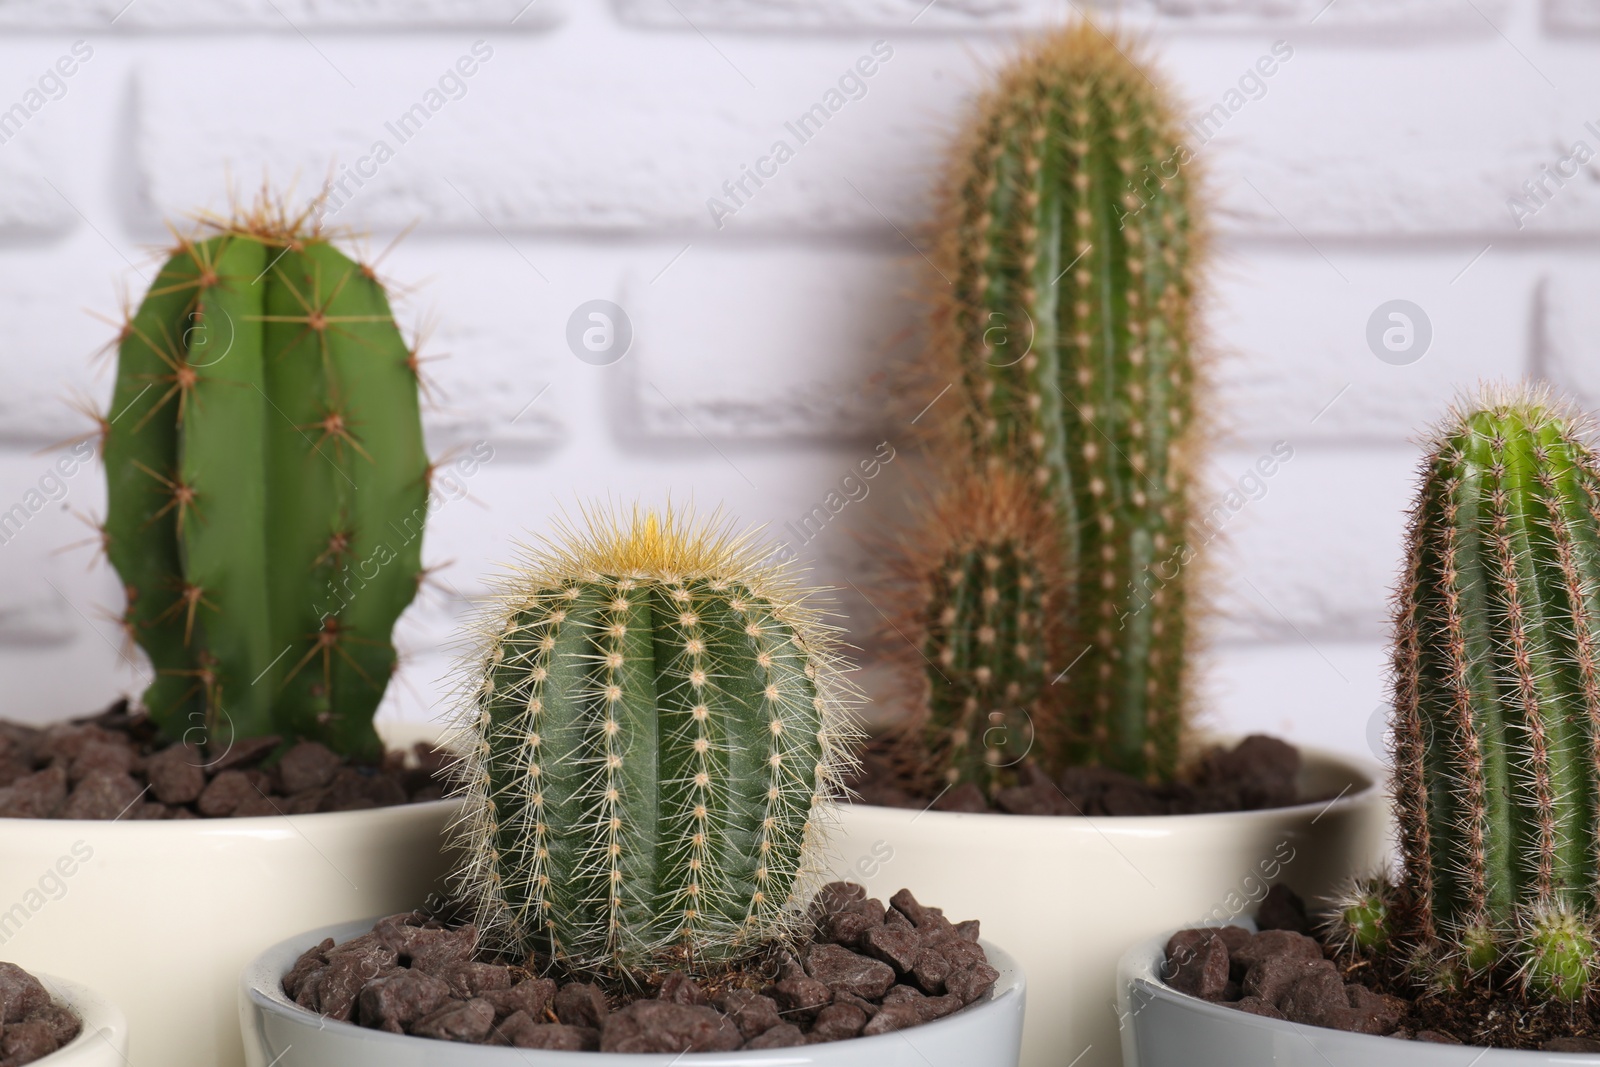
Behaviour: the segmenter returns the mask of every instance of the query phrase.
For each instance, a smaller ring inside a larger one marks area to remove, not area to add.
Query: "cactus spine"
[[[937,323],[970,402],[965,434],[978,454],[1031,475],[1055,509],[1072,589],[1061,607],[1090,650],[1064,680],[1077,719],[1065,758],[1074,763],[1099,763],[1152,780],[1169,778],[1176,770],[1187,702],[1183,656],[1188,632],[1187,470],[1193,408],[1193,275],[1199,254],[1187,151],[1179,143],[1166,93],[1124,55],[1132,48],[1083,21],[1044,38],[1004,72],[957,151],[947,177],[939,270],[947,282]]]
[[[467,857],[459,881],[487,936],[515,952],[540,951],[570,967],[599,974],[629,973],[671,960],[702,968],[726,962],[793,933],[819,870],[819,815],[839,789],[856,740],[830,628],[790,575],[763,564],[761,546],[714,523],[638,511],[622,526],[606,515],[590,515],[589,530],[529,553],[500,589],[465,678],[466,708],[459,743]]]
[[[167,735],[227,743],[230,736],[278,734],[319,740],[344,753],[371,759],[382,751],[371,720],[395,664],[390,629],[417,589],[429,469],[421,430],[415,360],[393,323],[387,295],[370,270],[348,258],[314,227],[264,203],[255,212],[180,240],[120,337],[117,377],[102,443],[108,478],[107,549],[127,592],[125,626],[151,659],[156,675],[143,700]]]
[[[1405,864],[1399,931],[1420,964],[1437,978],[1516,969],[1534,993],[1564,998],[1582,996],[1595,974],[1597,897],[1600,891],[1600,470],[1573,417],[1541,392],[1494,388],[1476,408],[1457,411],[1439,431],[1423,463],[1421,489],[1410,519],[1406,565],[1396,600],[1394,747],[1396,794]]]
[[[903,664],[926,690],[926,715],[920,759],[937,780],[933,788],[969,781],[989,792],[1010,783],[1015,767],[1058,727],[1051,670],[1062,639],[1054,598],[1061,590],[1054,531],[1035,494],[1020,477],[1003,469],[990,475],[970,474],[932,502],[921,524],[894,554],[899,623],[894,624],[907,639],[893,646],[909,650]]]

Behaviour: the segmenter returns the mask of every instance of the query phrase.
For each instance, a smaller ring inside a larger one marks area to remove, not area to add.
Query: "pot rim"
[[[1375,760],[1358,754],[1312,745],[1295,745],[1303,758],[1302,775],[1314,768],[1351,773],[1365,783],[1358,788],[1348,787],[1332,800],[1315,800],[1274,808],[1175,815],[1119,816],[1047,815],[1022,815],[1003,812],[950,812],[855,803],[839,803],[835,810],[867,812],[890,821],[912,822],[926,817],[949,825],[965,820],[1020,820],[1041,823],[1060,823],[1064,820],[1082,820],[1081,825],[1093,822],[1099,830],[1111,827],[1136,832],[1177,825],[1199,829],[1222,822],[1279,820],[1285,816],[1316,812],[1319,819],[1326,812],[1346,810],[1387,795],[1387,770]],[[1210,739],[1225,743],[1230,737],[1218,736]]]
[[[91,1052],[96,1045],[103,1042],[117,1052],[128,1034],[125,1015],[113,1002],[81,983],[43,972],[29,971],[47,990],[55,1002],[68,1008],[79,1018],[80,1032],[73,1040],[37,1062],[42,1067],[51,1067],[59,1061],[64,1064],[76,1061],[79,1056]]]
[[[242,835],[253,836],[282,831],[303,819],[315,820],[316,827],[336,830],[340,823],[368,822],[379,819],[401,819],[400,813],[431,812],[460,805],[460,800],[445,798],[371,808],[343,811],[214,818],[133,820],[71,819],[0,817],[0,841],[29,832],[28,828],[38,827],[54,839],[69,832],[86,833],[97,830],[113,833]]]
[[[1356,1033],[1260,1016],[1204,1000],[1171,988],[1158,977],[1158,961],[1164,959],[1166,942],[1179,929],[1229,925],[1220,921],[1210,921],[1174,929],[1156,937],[1142,941],[1122,955],[1117,971],[1120,1015],[1136,1014],[1151,1002],[1162,1001],[1216,1022],[1277,1036],[1309,1040],[1308,1032],[1336,1035],[1342,1049],[1361,1053],[1362,1062],[1403,1064],[1408,1061],[1404,1050],[1418,1048],[1418,1043],[1388,1036]],[[1590,1055],[1469,1045],[1423,1045],[1431,1049],[1452,1048],[1479,1055],[1472,1063],[1487,1067],[1539,1067],[1564,1063],[1573,1067],[1600,1064],[1600,1058]],[[1254,918],[1241,917],[1231,923],[1255,930]],[[1122,1003],[1123,997],[1136,1002],[1136,1006]]]
[[[381,916],[327,926],[281,941],[252,960],[241,976],[241,993],[246,1002],[261,1011],[321,1029],[330,1025],[347,1027],[366,1040],[395,1043],[391,1047],[417,1050],[416,1042],[433,1042],[441,1046],[440,1057],[448,1055],[451,1063],[479,1056],[484,1064],[527,1064],[529,1053],[536,1053],[538,1063],[559,1067],[601,1067],[625,1059],[630,1064],[642,1062],[700,1065],[707,1067],[773,1067],[786,1061],[783,1054],[798,1051],[793,1049],[751,1050],[706,1053],[646,1054],[537,1050],[456,1043],[362,1027],[355,1023],[333,1022],[290,1001],[281,989],[281,980],[302,952],[329,936],[338,941],[369,931]],[[987,941],[980,942],[1000,976],[988,997],[945,1017],[905,1030],[806,1047],[812,1049],[835,1044],[856,1050],[887,1045],[900,1034],[913,1032],[935,1038],[957,1020],[970,1021],[976,1016],[1004,1013],[1026,993],[1026,980],[1019,963],[1008,953]]]

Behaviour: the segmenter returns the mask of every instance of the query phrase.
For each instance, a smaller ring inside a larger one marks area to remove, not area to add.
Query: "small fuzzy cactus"
[[[1052,668],[1061,649],[1060,618],[1055,598],[1063,592],[1054,533],[1047,514],[1025,481],[1002,469],[989,476],[972,472],[928,504],[918,523],[891,555],[898,606],[894,627],[904,639],[890,646],[904,650],[903,665],[924,698],[917,759],[936,788],[971,782],[990,794],[1011,782],[1022,759],[1043,753],[1058,727],[1060,688],[1052,692]]]
[[[1596,903],[1600,893],[1600,468],[1575,415],[1541,391],[1492,387],[1476,402],[1453,413],[1435,435],[1423,462],[1420,492],[1410,519],[1406,562],[1396,600],[1394,741],[1395,787],[1405,872],[1391,908],[1375,895],[1362,923],[1378,913],[1415,970],[1441,985],[1456,985],[1483,975],[1519,975],[1531,995],[1562,999],[1580,998],[1592,987],[1600,954]]]
[[[763,546],[717,522],[637,511],[626,522],[598,512],[588,517],[588,529],[528,552],[494,597],[463,681],[465,712],[457,742],[466,859],[458,883],[490,942],[595,975],[637,974],[662,966],[713,969],[796,933],[820,871],[820,818],[853,763],[857,735],[831,627],[790,573],[765,563]]]
[[[1189,698],[1184,669],[1190,605],[1187,495],[1196,387],[1194,277],[1201,251],[1196,229],[1194,180],[1168,95],[1144,68],[1127,58],[1135,47],[1082,20],[1032,44],[985,95],[947,173],[937,268],[944,281],[934,328],[968,400],[962,437],[979,458],[1016,469],[1032,480],[1054,509],[1071,590],[1059,608],[1091,647],[1064,680],[1076,718],[1064,758],[1071,763],[1105,765],[1156,782],[1176,772]]]
[[[390,630],[416,592],[430,470],[420,423],[416,361],[392,320],[388,297],[371,269],[348,258],[303,217],[292,217],[265,201],[253,212],[181,238],[121,335],[112,404],[102,424],[109,502],[105,545],[126,592],[125,628],[150,657],[156,675],[143,701],[166,736],[226,746],[234,736],[280,735],[317,740],[354,757],[375,758],[382,750],[371,720],[396,662]]]

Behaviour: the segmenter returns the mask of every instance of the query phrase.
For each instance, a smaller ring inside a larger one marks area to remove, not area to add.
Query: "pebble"
[[[453,1002],[423,1017],[412,1025],[411,1032],[418,1036],[468,1043],[482,1043],[493,1027],[495,1015],[493,1006],[485,999],[474,999],[463,1002]]]
[[[0,962],[0,1024],[9,1025],[17,1023],[44,1010],[51,1002],[48,993],[38,980],[15,964]]]
[[[343,764],[341,757],[320,743],[312,741],[301,741],[292,746],[283,756],[277,767],[280,783],[285,793],[294,794],[309,790],[320,789],[329,785]]]
[[[0,817],[13,818],[53,818],[65,802],[67,795],[67,772],[59,766],[53,766],[18,779],[11,785],[0,790]]]
[[[736,1025],[723,1014],[707,1006],[682,1004],[659,1000],[639,1000],[607,1016],[601,1035],[601,1052],[638,1053],[673,1053],[730,1051],[741,1046],[744,1040]]]
[[[15,964],[0,962],[0,1063],[7,1067],[20,1067],[50,1055],[76,1038],[81,1028],[80,1022],[72,1012],[53,1003],[43,985]]]
[[[553,999],[553,1009],[559,1021],[568,1025],[601,1030],[609,1013],[605,997],[599,987],[591,983],[573,982],[560,987]]]
[[[406,969],[390,976],[368,982],[360,989],[358,1001],[358,1020],[362,1025],[402,1034],[408,1025],[437,1010],[452,998],[454,990],[447,982],[422,972]]]
[[[110,820],[120,818],[146,791],[124,770],[96,769],[89,772],[72,791],[59,813],[59,818]]]
[[[598,1051],[600,1036],[596,1030],[557,1023],[539,1023],[534,1016],[519,1012],[509,1018],[497,1028],[497,1033],[513,1047],[557,1051]]]
[[[895,982],[895,969],[882,961],[858,954],[836,944],[818,944],[812,946],[806,954],[805,966],[808,975],[827,986],[831,992],[848,992],[865,999],[881,998]]]
[[[206,776],[200,765],[204,758],[196,745],[184,743],[170,746],[152,755],[146,762],[146,775],[155,798],[165,804],[186,804],[197,800],[206,786]]]
[[[757,1037],[781,1022],[776,1002],[771,998],[745,989],[733,989],[720,994],[715,1001],[716,1006],[731,1018],[746,1039]]]
[[[807,1043],[806,1035],[796,1025],[789,1023],[781,1023],[745,1043],[742,1048],[752,1050],[773,1049],[798,1046]]]
[[[521,1012],[536,1020],[543,1018],[555,995],[557,985],[553,980],[545,978],[524,979],[506,989],[484,991],[481,995],[494,1006],[498,1017],[509,1017]]]

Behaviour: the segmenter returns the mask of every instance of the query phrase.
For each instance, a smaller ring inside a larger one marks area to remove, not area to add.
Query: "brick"
[[[1220,226],[1229,232],[1278,235],[1291,240],[1322,235],[1465,233],[1506,236],[1519,230],[1507,203],[1545,165],[1555,165],[1577,139],[1600,152],[1600,138],[1584,127],[1600,115],[1580,108],[1600,79],[1591,68],[1561,65],[1555,52],[1524,49],[1535,68],[1497,36],[1470,48],[1437,52],[1402,49],[1363,52],[1361,90],[1352,92],[1344,62],[1327,62],[1300,42],[1253,99],[1238,91],[1254,57],[1241,53],[1234,73],[1204,51],[1173,47],[1168,61],[1188,99],[1186,142],[1212,179]],[[1600,181],[1571,181],[1529,225],[1561,232],[1600,232]],[[1571,103],[1554,103],[1541,69],[1573,94]],[[1452,92],[1433,92],[1430,87],[1446,84]]]
[[[627,23],[654,28],[691,30],[695,28],[753,30],[880,28],[902,30],[999,30],[1046,25],[1060,18],[1058,6],[1048,0],[935,0],[930,5],[929,0],[777,0],[773,2],[746,0],[614,0],[617,13]]]
[[[1383,639],[1387,632],[1387,598],[1400,558],[1404,514],[1413,494],[1417,451],[1402,446],[1350,451],[1327,445],[1302,445],[1284,462],[1264,451],[1229,450],[1207,465],[1212,475],[1196,497],[1199,516],[1210,516],[1209,528],[1220,532],[1206,544],[1202,534],[1195,565],[1211,574],[1219,613],[1211,628],[1217,639],[1295,644]]]
[[[1533,373],[1550,380],[1558,389],[1573,396],[1584,409],[1592,412],[1600,408],[1600,367],[1594,357],[1595,339],[1600,336],[1600,309],[1593,297],[1594,287],[1600,280],[1600,267],[1587,263],[1567,263],[1559,270],[1551,271],[1541,282],[1538,301],[1539,327],[1536,341]]]
[[[6,196],[0,199],[0,234],[22,237],[56,236],[70,231],[78,222],[78,216],[64,196],[77,196],[76,183],[63,178],[55,178],[55,185],[61,189],[53,188],[30,128],[45,121],[48,104],[19,127],[8,127],[18,130],[0,148],[0,188],[6,189]],[[17,103],[20,97],[0,102],[0,112]]]
[[[1303,643],[1226,642],[1217,644],[1208,656],[1204,677],[1204,693],[1208,706],[1218,708],[1217,727],[1230,733],[1266,732],[1299,744],[1313,744],[1375,758],[1368,739],[1375,717],[1380,726],[1392,695],[1386,682],[1390,653],[1387,641],[1339,642],[1315,638],[1315,647]]]
[[[699,30],[839,30],[869,28],[900,31],[998,31],[1056,26],[1061,21],[1060,5],[1043,0],[822,0],[616,0],[617,13],[627,23],[661,29]],[[1118,6],[1103,2],[1089,6],[1116,10],[1125,18],[1154,23],[1162,30],[1248,28],[1279,25],[1303,28],[1326,6],[1328,0],[1139,0]],[[1467,28],[1493,33],[1469,7],[1430,0],[1340,0],[1317,20],[1317,26],[1350,26]],[[1505,10],[1506,1],[1481,6],[1491,17]]]
[[[1544,0],[1543,22],[1549,32],[1592,32],[1600,29],[1600,5],[1593,0]]]
[[[1264,445],[1283,438],[1294,444],[1318,441],[1364,445],[1404,443],[1438,418],[1460,387],[1482,378],[1518,378],[1528,370],[1528,324],[1539,274],[1526,260],[1496,247],[1468,267],[1484,246],[1452,241],[1447,250],[1382,253],[1322,241],[1329,262],[1303,245],[1256,250],[1214,274],[1216,311],[1211,323],[1222,353],[1215,370],[1220,425],[1234,435]],[[1424,309],[1434,335],[1427,353],[1414,363],[1396,367],[1379,359],[1367,343],[1367,323],[1380,306],[1393,299],[1408,299]]]
[[[550,283],[541,281],[517,255],[491,233],[490,242],[436,242],[413,237],[393,243],[387,237],[343,241],[346,249],[365,260],[382,256],[381,275],[391,292],[396,323],[424,358],[423,418],[431,456],[470,452],[478,442],[487,441],[498,458],[538,459],[560,443],[567,434],[561,398],[567,391],[560,375],[576,364],[559,340],[561,326],[544,307]],[[554,344],[529,344],[534,337],[549,337]],[[531,257],[545,258],[546,251],[530,247]]]
[[[113,327],[85,313],[85,307],[112,318],[120,314],[114,283],[125,281],[129,291],[142,292],[146,284],[116,251],[91,235],[88,240],[67,245],[0,249],[0,320],[7,324],[6,344],[0,345],[0,442],[41,447],[91,430],[93,423],[72,405],[86,399],[97,410],[103,410],[111,389],[110,363],[97,363],[92,355],[115,335]],[[133,241],[120,244],[129,259],[151,273]]]
[[[394,46],[383,65],[342,60],[363,88],[356,100],[317,54],[299,41],[255,40],[250,62],[286,73],[271,84],[229,77],[239,53],[196,53],[181,69],[152,65],[139,72],[136,166],[147,191],[149,221],[220,203],[227,173],[314,176],[300,191],[308,199],[337,160],[334,222],[366,229],[395,230],[411,225],[476,233],[521,247],[524,231],[617,231],[875,233],[904,247],[894,228],[910,233],[924,217],[930,161],[942,154],[944,135],[928,117],[956,107],[963,88],[951,74],[971,65],[956,43],[933,43],[897,54],[864,83],[866,94],[828,113],[822,101],[871,44],[755,41],[719,46],[736,63],[760,77],[754,90],[709,47],[677,47],[678,38],[649,37],[650,48],[610,59],[605,92],[593,91],[593,57],[564,38],[502,43],[467,84],[467,93],[400,131],[398,120],[423,98],[461,48]],[[816,105],[829,117],[803,141],[785,127]],[[780,138],[795,154],[780,167],[770,160]],[[759,189],[743,168],[759,166],[774,172]],[[746,182],[741,207],[723,187],[738,178]],[[713,213],[713,198],[733,209],[731,217]]]
[[[635,432],[653,440],[758,439],[882,440],[888,398],[884,385],[889,363],[913,339],[918,309],[903,295],[913,280],[903,259],[879,253],[799,248],[733,250],[695,246],[653,283],[643,279],[628,287],[624,306],[632,306],[637,350],[633,378],[640,423]]]
[[[37,454],[7,450],[0,454],[0,587],[6,590],[5,605],[0,606],[0,648],[15,646],[42,651],[75,644],[88,662],[117,659],[117,651],[94,632],[115,643],[119,632],[108,616],[123,607],[118,584],[102,556],[95,564],[93,544],[65,552],[66,546],[94,538],[94,531],[76,517],[103,513],[106,488],[99,461],[69,462],[66,476],[54,466],[59,453]],[[63,689],[78,689],[77,678],[58,678]],[[7,705],[22,712],[22,697],[12,694]]]
[[[1360,28],[1365,29],[1448,29],[1492,37],[1494,31],[1470,5],[1435,0],[1355,0],[1267,0],[1145,0],[1133,9],[1158,14],[1162,31],[1193,29],[1202,30],[1282,27],[1295,29],[1297,37],[1302,37],[1308,24],[1320,29]],[[1491,20],[1503,18],[1509,7],[1509,0],[1497,0],[1493,3],[1478,3],[1478,8]]]
[[[526,0],[277,0],[103,0],[20,0],[0,7],[0,27],[31,29],[80,28],[102,30],[112,24],[123,30],[257,29],[293,32],[295,28],[336,30],[492,28],[500,32],[543,29],[559,24],[566,16],[565,0],[538,0],[523,11]]]

